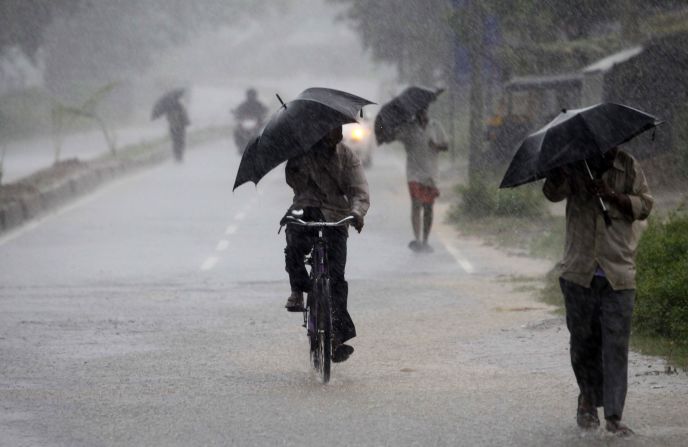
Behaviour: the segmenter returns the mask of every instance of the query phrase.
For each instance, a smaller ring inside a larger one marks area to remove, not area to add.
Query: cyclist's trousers
[[[348,235],[346,229],[339,227],[325,228],[323,234],[328,244],[327,250],[333,308],[333,326],[335,338],[340,342],[344,342],[349,339],[355,337],[356,333],[354,324],[347,310],[348,284],[345,279],[345,270],[347,254],[347,241]],[[286,271],[288,272],[292,291],[310,292],[311,286],[311,281],[304,263],[305,257],[310,251],[317,236],[317,230],[291,225],[287,227],[286,234],[287,245],[285,249],[285,257]]]

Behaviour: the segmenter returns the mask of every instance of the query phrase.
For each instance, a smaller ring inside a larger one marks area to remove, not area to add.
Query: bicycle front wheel
[[[324,278],[316,282],[314,302],[316,321],[314,338],[315,346],[313,346],[315,352],[311,353],[313,361],[313,365],[323,383],[328,383],[330,378],[332,354],[332,328],[330,288],[329,279]]]

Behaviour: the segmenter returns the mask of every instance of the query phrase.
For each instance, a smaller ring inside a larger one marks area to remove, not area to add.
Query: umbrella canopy
[[[332,130],[344,124],[356,122],[356,116],[364,106],[375,103],[346,92],[325,88],[308,88],[292,101],[285,104],[272,116],[260,134],[249,143],[242,157],[233,189],[249,181],[256,183],[272,169],[287,160],[303,154]]]
[[[153,107],[151,115],[151,119],[154,120],[158,118],[164,114],[176,105],[185,92],[185,88],[177,88],[167,92],[156,101]]]
[[[516,152],[500,184],[500,188],[513,187],[545,178],[550,171],[556,168],[595,157],[630,140],[643,132],[655,127],[661,123],[656,117],[634,108],[614,103],[603,103],[580,109],[564,110],[551,122],[525,139]]]
[[[398,127],[413,120],[418,112],[429,107],[429,106],[444,89],[432,90],[427,88],[415,86],[412,86],[407,88],[400,94],[384,105],[383,105],[378,114],[375,121],[375,132],[377,143],[381,144],[394,141]]]

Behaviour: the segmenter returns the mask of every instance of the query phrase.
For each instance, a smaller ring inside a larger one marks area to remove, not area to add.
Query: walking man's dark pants
[[[347,254],[347,244],[348,234],[344,228],[324,228],[323,235],[327,242],[328,263],[332,296],[333,312],[333,327],[336,339],[342,343],[356,336],[355,326],[347,310],[348,284],[345,279],[345,269]],[[311,281],[304,263],[304,258],[310,251],[317,236],[317,230],[291,225],[286,230],[287,247],[285,248],[286,266],[292,291],[310,292]]]
[[[572,366],[582,395],[597,407],[603,406],[605,418],[616,417],[621,420],[627,391],[627,373],[629,340],[635,293],[634,289],[614,291],[605,277],[595,276],[589,288],[584,287],[560,278],[560,284],[565,300],[567,326],[570,333],[570,351]]]

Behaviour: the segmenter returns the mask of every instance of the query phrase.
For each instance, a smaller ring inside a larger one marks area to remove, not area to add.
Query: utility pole
[[[484,126],[483,121],[484,113],[483,82],[484,60],[484,26],[485,12],[481,1],[469,1],[464,9],[466,16],[465,23],[467,27],[466,32],[470,66],[470,94],[469,98],[470,108],[469,143],[469,160],[468,171],[470,184],[480,177],[481,165],[481,158],[484,135]]]

